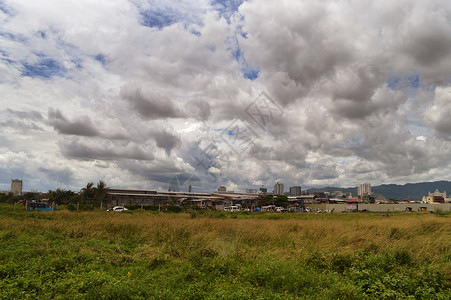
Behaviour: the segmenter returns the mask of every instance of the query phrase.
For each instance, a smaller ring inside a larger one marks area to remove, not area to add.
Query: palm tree
[[[105,181],[99,180],[98,184],[97,182],[97,186],[95,189],[95,195],[96,203],[99,203],[100,201],[100,209],[102,209],[103,205],[103,201],[105,200],[106,194],[106,189],[107,189]]]
[[[92,200],[94,192],[95,192],[93,187],[94,185],[94,183],[93,182],[89,182],[86,186],[86,187],[81,189],[81,194],[80,192],[82,202],[85,203],[90,201],[88,200]]]

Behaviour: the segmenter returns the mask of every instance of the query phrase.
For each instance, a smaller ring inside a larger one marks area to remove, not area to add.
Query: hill
[[[446,191],[447,195],[451,195],[451,181],[436,181],[432,182],[408,183],[403,185],[391,184],[385,184],[377,186],[372,186],[372,192],[382,195],[388,199],[392,198],[400,200],[404,199],[415,200],[421,200],[422,197],[428,194],[428,192],[433,192],[437,189],[441,192]],[[357,196],[357,187],[344,188],[330,187],[324,187],[326,188],[317,189],[317,188],[308,190],[309,192],[320,191],[335,191],[352,192],[353,196]]]

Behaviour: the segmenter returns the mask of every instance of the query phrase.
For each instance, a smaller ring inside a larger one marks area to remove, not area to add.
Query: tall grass
[[[445,299],[450,297],[451,261],[451,226],[449,217],[424,214],[393,214],[389,218],[374,214],[232,214],[210,213],[182,214],[160,214],[144,211],[123,213],[105,212],[79,212],[59,211],[48,213],[13,211],[8,207],[0,207],[0,289],[2,298],[125,298],[204,299],[279,299],[302,298],[311,299],[368,298],[395,299],[412,297],[420,299],[427,298]]]

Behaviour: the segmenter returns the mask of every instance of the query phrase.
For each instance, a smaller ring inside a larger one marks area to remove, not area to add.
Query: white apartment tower
[[[274,195],[284,195],[284,184],[282,183],[276,182],[276,184],[274,186]]]
[[[12,179],[11,182],[11,192],[15,194],[13,195],[22,195],[22,192],[23,184],[22,180],[16,179]]]
[[[367,183],[360,184],[358,188],[358,196],[363,197],[363,196],[367,196],[372,194],[371,189],[371,184],[367,182]]]

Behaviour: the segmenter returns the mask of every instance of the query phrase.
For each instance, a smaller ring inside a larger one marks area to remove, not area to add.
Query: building
[[[260,190],[261,193],[266,194],[267,194],[267,188],[265,188],[261,187]]]
[[[360,184],[358,188],[358,193],[357,193],[360,198],[363,198],[363,196],[368,196],[372,194],[371,189],[371,184],[369,183],[362,183],[364,184]]]
[[[11,192],[15,193],[13,194],[16,195],[22,195],[22,192],[23,184],[22,180],[16,179],[12,179],[11,182]]]
[[[282,183],[276,182],[276,184],[274,186],[274,193],[272,194],[277,195],[284,195],[284,184]]]
[[[300,196],[302,191],[301,190],[301,186],[293,186],[295,187],[290,187],[290,196]]]
[[[451,202],[451,198],[447,198],[447,195],[445,190],[442,194],[437,188],[436,191],[433,193],[429,192],[428,195],[429,196],[423,196],[422,201],[422,202],[427,203],[440,203]]]
[[[218,192],[226,192],[226,187],[225,186],[221,186],[218,188]]]
[[[246,189],[246,194],[257,194],[257,189]]]

